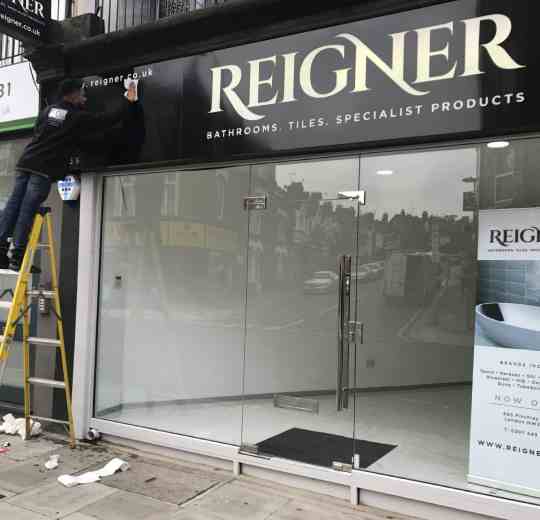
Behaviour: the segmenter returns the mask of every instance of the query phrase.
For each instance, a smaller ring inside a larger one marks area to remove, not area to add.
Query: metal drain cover
[[[319,410],[319,404],[318,400],[295,396],[291,395],[279,394],[275,394],[273,399],[274,403],[274,407],[281,408],[288,408],[311,413],[318,414]]]

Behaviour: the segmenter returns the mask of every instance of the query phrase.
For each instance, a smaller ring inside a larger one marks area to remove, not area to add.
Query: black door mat
[[[334,461],[351,464],[353,452],[353,439],[346,437],[325,433],[294,428],[262,441],[257,444],[260,453],[276,456],[282,458],[294,460],[320,466],[331,467]],[[360,455],[360,467],[364,469],[376,462],[398,446],[362,440],[355,440],[355,452]]]

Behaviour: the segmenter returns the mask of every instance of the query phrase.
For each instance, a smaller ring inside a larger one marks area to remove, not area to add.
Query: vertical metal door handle
[[[352,264],[352,258],[348,255],[342,255],[339,259],[339,277],[338,300],[338,330],[337,353],[337,411],[348,408],[349,392],[349,388],[350,333],[349,329],[350,323],[351,266]]]

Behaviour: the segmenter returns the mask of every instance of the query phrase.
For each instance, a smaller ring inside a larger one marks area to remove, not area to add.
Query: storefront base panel
[[[540,497],[540,491],[536,489],[519,486],[507,482],[485,478],[472,475],[468,475],[468,480],[470,483],[489,487],[497,489],[506,490],[511,492],[528,496],[536,497]]]
[[[540,507],[532,505],[485,495],[361,471],[354,471],[352,474],[282,459],[251,456],[239,452],[238,447],[169,433],[96,419],[90,419],[88,426],[102,432],[106,441],[151,452],[160,456],[179,457],[197,463],[214,465],[237,474],[243,474],[262,478],[351,501],[352,504],[362,504],[400,512],[428,520],[481,520],[486,518],[536,520],[540,514]]]

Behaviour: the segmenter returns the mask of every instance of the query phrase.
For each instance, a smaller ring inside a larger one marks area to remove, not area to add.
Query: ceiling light
[[[507,141],[495,141],[487,144],[488,148],[493,149],[502,149],[507,147],[511,144]]]
[[[395,174],[393,170],[379,170],[378,172],[377,170],[377,175],[387,176]]]

